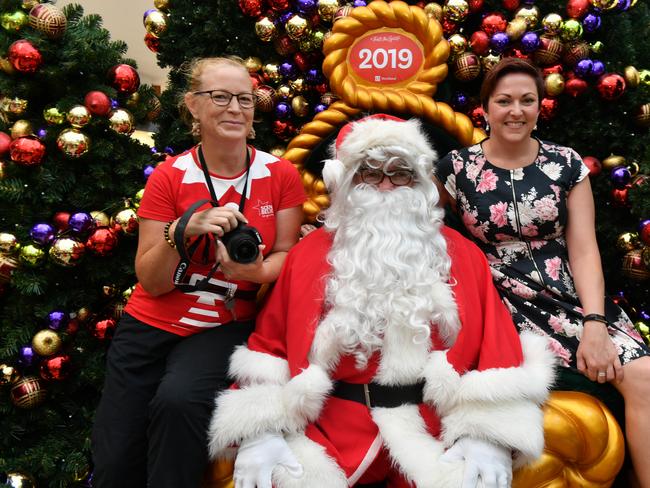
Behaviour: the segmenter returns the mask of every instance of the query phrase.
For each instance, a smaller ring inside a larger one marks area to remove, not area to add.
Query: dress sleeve
[[[451,197],[455,200],[456,198],[456,175],[454,169],[453,160],[458,157],[458,151],[452,151],[437,162],[435,169],[435,175],[438,180],[445,188]]]
[[[177,217],[173,191],[167,168],[161,165],[157,167],[149,177],[145,186],[145,190],[137,213],[139,217],[161,221],[167,221],[175,219]],[[162,163],[165,165],[169,163]]]
[[[589,175],[589,170],[582,160],[582,159],[575,150],[569,148],[568,155],[568,161],[570,168],[570,180],[568,186],[569,190]]]

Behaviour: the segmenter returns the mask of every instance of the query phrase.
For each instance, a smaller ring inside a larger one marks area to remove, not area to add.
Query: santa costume
[[[389,486],[460,487],[465,463],[443,461],[439,457],[461,439],[477,439],[507,449],[516,468],[539,457],[544,445],[542,409],[553,377],[553,357],[542,338],[530,334],[519,336],[494,287],[485,257],[475,245],[442,224],[443,211],[436,206],[439,197],[430,177],[437,156],[416,120],[404,121],[388,116],[370,116],[343,127],[337,139],[334,159],[326,162],[323,174],[333,199],[323,227],[309,235],[290,251],[280,276],[246,345],[238,348],[231,358],[230,372],[237,385],[219,396],[210,428],[210,452],[213,458],[235,457],[239,444],[271,433],[281,434],[303,469],[299,477],[282,469],[273,469],[274,487],[336,488],[388,480]],[[413,186],[382,192],[353,180],[358,169],[383,159],[409,168],[416,177]]]

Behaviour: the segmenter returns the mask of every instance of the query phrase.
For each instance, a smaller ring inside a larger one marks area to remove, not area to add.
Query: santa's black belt
[[[336,397],[357,402],[365,405],[369,408],[376,407],[382,407],[391,408],[400,406],[404,404],[419,404],[423,402],[423,382],[410,385],[390,386],[381,385],[373,382],[366,384],[359,384],[337,381],[333,391],[332,395]]]

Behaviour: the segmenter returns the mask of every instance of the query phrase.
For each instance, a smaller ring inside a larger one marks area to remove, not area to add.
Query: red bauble
[[[20,165],[31,166],[40,164],[45,152],[45,146],[38,138],[31,136],[20,137],[12,141],[10,145],[10,154],[11,160]]]
[[[520,0],[503,0],[503,6],[508,10],[513,11],[520,7]]]
[[[628,195],[629,185],[627,187],[620,189],[615,188],[611,190],[611,200],[614,207],[620,208],[629,207]]]
[[[288,9],[290,5],[290,4],[289,0],[268,0],[268,4],[271,9],[275,12],[282,12]]]
[[[94,337],[101,340],[108,340],[112,338],[116,325],[116,321],[111,318],[107,318],[109,319],[99,320],[91,324],[91,332]]]
[[[544,77],[548,76],[550,74],[563,74],[564,69],[562,65],[560,64],[556,64],[544,68],[542,69],[542,73]]]
[[[71,215],[69,212],[65,212],[61,211],[56,213],[52,219],[55,226],[58,230],[60,232],[64,231],[68,228],[69,224],[69,219]]]
[[[158,53],[160,48],[160,39],[151,33],[147,31],[144,38],[144,42],[148,49],[154,53]]]
[[[276,52],[282,56],[288,56],[296,52],[297,48],[295,44],[291,38],[287,35],[283,35],[276,38],[273,42]]]
[[[33,73],[42,65],[42,55],[32,43],[23,39],[14,42],[8,49],[8,59],[16,70],[25,73]]]
[[[138,73],[132,66],[125,64],[118,64],[110,69],[108,73],[108,81],[121,95],[129,95],[137,91],[140,84],[140,79]]]
[[[277,97],[276,91],[271,87],[267,85],[260,85],[255,91],[257,98],[255,107],[258,111],[266,113],[271,112],[274,108]]]
[[[0,157],[5,155],[9,151],[11,142],[11,138],[8,134],[4,132],[0,132]]]
[[[274,120],[272,124],[273,129],[273,133],[279,138],[284,141],[291,139],[295,135],[296,131],[295,125],[290,121]]]
[[[564,92],[575,98],[583,94],[588,89],[588,85],[587,81],[577,77],[573,76],[565,80],[565,85]]]
[[[559,103],[557,99],[545,97],[541,102],[540,113],[540,117],[544,120],[550,120],[554,118],[557,114],[559,109]]]
[[[486,15],[483,19],[481,23],[481,29],[491,38],[495,33],[500,32],[505,32],[507,25],[507,21],[505,17],[502,13],[498,12],[493,12]]]
[[[322,96],[323,95],[329,91],[329,85],[326,83],[323,83],[316,85],[313,87],[316,92]]]
[[[575,19],[581,19],[590,9],[591,5],[589,0],[568,0],[566,7],[568,17]]]
[[[298,52],[294,54],[293,59],[296,64],[297,67],[303,72],[307,71],[311,65],[310,61],[308,57],[305,53],[301,52]]]
[[[486,125],[485,114],[483,107],[481,105],[477,105],[470,109],[467,114],[471,121],[474,126],[478,128],[485,129]]]
[[[469,43],[472,51],[477,55],[482,56],[488,53],[490,46],[490,40],[489,36],[485,32],[481,30],[477,30],[471,35]]]
[[[442,22],[442,24],[443,32],[446,38],[447,38],[451,35],[456,32],[458,28],[458,24],[446,18],[444,18]]]
[[[592,156],[586,156],[582,158],[584,163],[589,169],[590,176],[596,176],[601,173],[602,167],[602,163],[596,158]]]
[[[645,220],[640,223],[638,230],[639,237],[643,243],[647,246],[650,246],[650,222],[649,220]]]
[[[40,374],[43,379],[50,381],[58,381],[66,379],[69,376],[71,368],[71,361],[68,355],[63,354],[51,357],[43,360],[40,369]]]
[[[89,249],[95,254],[101,256],[107,256],[116,248],[118,241],[118,236],[113,230],[107,227],[99,227],[93,231],[91,235],[89,236],[85,245]]]
[[[249,76],[251,80],[253,86],[253,90],[255,90],[264,84],[264,80],[262,76],[258,73],[250,73]]]
[[[596,86],[599,93],[602,98],[608,101],[613,101],[621,97],[625,91],[626,85],[624,78],[620,75],[616,73],[610,73],[602,76],[598,81]]]
[[[104,116],[108,115],[111,109],[111,101],[109,97],[104,93],[100,91],[91,91],[86,94],[84,101],[85,106],[93,115]]]
[[[470,13],[475,13],[479,12],[484,9],[483,8],[484,4],[484,0],[468,0],[468,5]]]
[[[254,18],[258,17],[262,14],[263,2],[262,0],[239,0],[238,3],[240,9],[244,15]]]

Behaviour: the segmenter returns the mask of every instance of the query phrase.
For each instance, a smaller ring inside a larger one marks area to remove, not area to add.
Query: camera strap
[[[173,283],[176,288],[185,293],[204,290],[208,287],[210,279],[214,276],[219,266],[220,262],[215,262],[206,277],[194,284],[188,283],[185,278],[191,259],[201,244],[203,244],[203,261],[208,262],[210,236],[204,234],[200,236],[187,248],[185,244],[184,232],[191,216],[202,206],[209,202],[212,207],[218,207],[219,205],[203,153],[201,145],[199,145],[197,151],[199,161],[205,177],[206,182],[211,198],[198,201],[188,208],[179,219],[174,231],[174,242],[180,256],[180,261],[173,275]],[[245,181],[239,205],[239,212],[244,212],[250,169],[250,154],[247,147],[246,152],[246,168]],[[225,294],[227,306],[232,304],[236,287],[220,290],[222,287],[211,286],[211,288],[219,288],[218,292]]]

